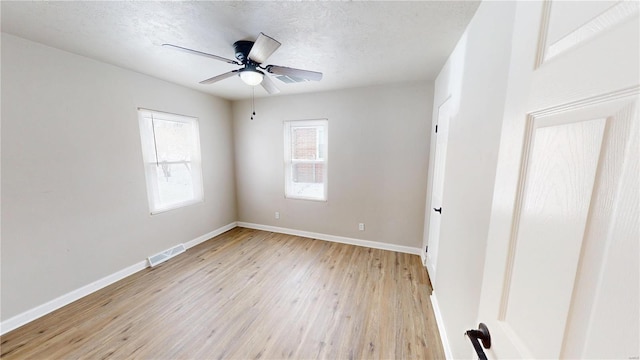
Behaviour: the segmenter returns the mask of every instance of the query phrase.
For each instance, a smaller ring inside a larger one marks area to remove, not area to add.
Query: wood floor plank
[[[236,228],[197,246],[159,266],[141,271],[0,337],[0,359],[50,359],[75,358],[98,359],[372,359],[441,359],[444,355],[429,298],[431,284],[418,256],[242,228]]]

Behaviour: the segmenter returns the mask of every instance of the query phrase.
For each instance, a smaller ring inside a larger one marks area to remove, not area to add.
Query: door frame
[[[431,174],[431,182],[430,197],[425,210],[425,226],[427,226],[423,240],[423,247],[425,254],[423,261],[424,265],[427,269],[432,285],[435,288],[437,270],[437,261],[439,242],[440,238],[439,223],[437,233],[435,233],[433,215],[434,208],[438,207],[442,208],[444,201],[443,197],[444,193],[444,186],[446,175],[446,161],[448,142],[448,134],[450,126],[452,107],[452,96],[450,93],[438,107],[437,113],[435,119],[435,126],[433,126],[433,135],[434,144],[433,149],[434,153],[433,160],[433,166]],[[439,170],[442,172],[441,177],[442,184],[440,187],[440,204],[434,204],[434,194],[437,188],[438,174]],[[438,144],[445,140],[444,151],[438,152]],[[447,111],[446,116],[445,124],[441,124],[443,109]],[[443,216],[440,212],[439,216]]]

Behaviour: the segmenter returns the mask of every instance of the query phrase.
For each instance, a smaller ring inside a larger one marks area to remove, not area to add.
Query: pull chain
[[[251,120],[254,120],[254,116],[256,115],[255,110],[255,87],[252,87],[252,113]]]

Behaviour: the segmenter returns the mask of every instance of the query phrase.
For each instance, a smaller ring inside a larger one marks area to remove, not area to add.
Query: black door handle
[[[484,323],[479,323],[479,330],[469,330],[464,333],[467,335],[471,341],[474,348],[480,360],[487,360],[486,354],[484,353],[483,346],[486,350],[491,348],[491,337],[489,331],[487,327]],[[479,345],[481,341],[482,345]]]
[[[442,210],[441,206],[440,208],[433,208],[434,211],[440,213],[441,215]]]

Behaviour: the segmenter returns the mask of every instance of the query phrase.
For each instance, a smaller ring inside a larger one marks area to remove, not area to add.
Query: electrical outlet
[[[364,231],[365,229],[365,224],[363,223],[359,223],[358,226],[359,231]]]
[[[275,219],[280,219],[280,213],[276,211],[275,214]]]

